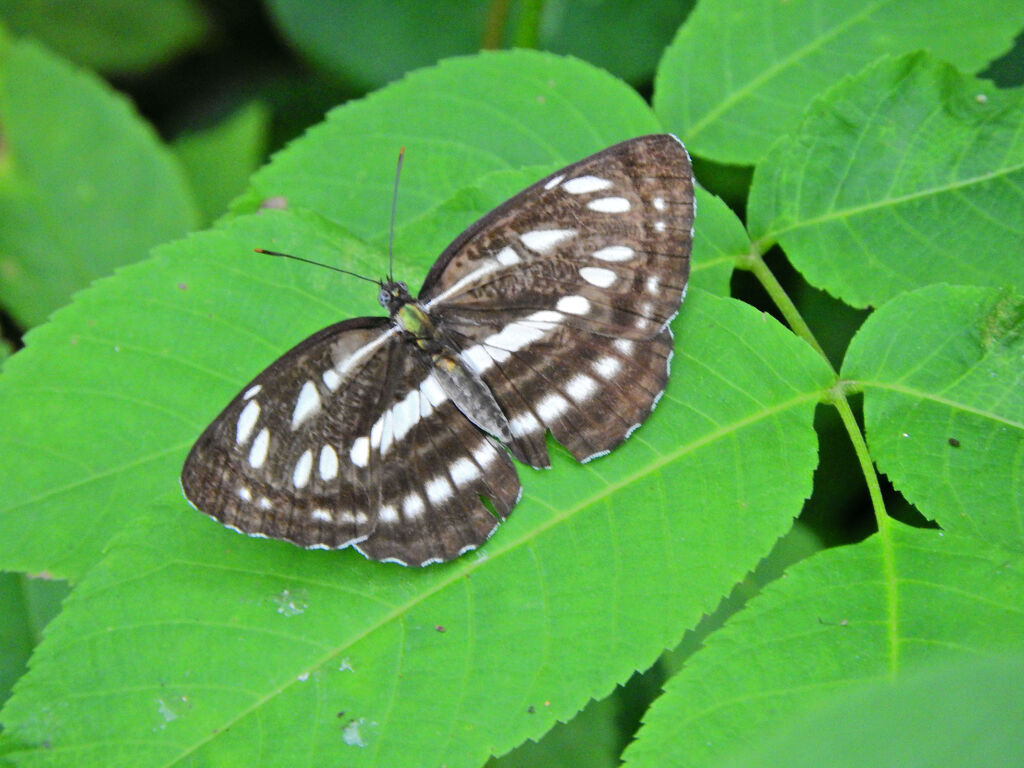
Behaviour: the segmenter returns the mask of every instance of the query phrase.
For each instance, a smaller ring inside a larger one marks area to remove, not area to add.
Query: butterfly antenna
[[[349,275],[375,284],[381,287],[381,281],[370,278],[351,271],[308,259],[284,253],[260,248],[255,248],[255,252],[267,255],[290,259],[325,268],[334,271]]]
[[[399,180],[402,167],[405,149],[403,145],[400,149],[397,163],[390,221],[388,250],[389,254],[389,263],[388,278],[389,282],[393,282],[393,248],[395,223]]]

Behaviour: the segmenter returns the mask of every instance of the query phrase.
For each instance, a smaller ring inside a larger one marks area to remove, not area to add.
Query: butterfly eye
[[[378,295],[378,302],[383,306],[387,306],[391,299],[391,292],[385,288],[381,288],[381,289]]]

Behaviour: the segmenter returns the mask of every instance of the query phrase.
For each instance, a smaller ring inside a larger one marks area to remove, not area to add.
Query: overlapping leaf
[[[828,701],[876,680],[893,681],[935,661],[937,652],[954,663],[1018,652],[1024,627],[1024,556],[968,536],[908,528],[892,522],[885,531],[857,545],[827,550],[793,567],[784,579],[773,584],[706,642],[706,646],[668,686],[646,717],[638,739],[625,753],[627,766],[704,766],[740,751],[757,759],[745,764],[774,764],[763,759],[772,737]],[[919,741],[927,735],[919,730],[908,737]]]
[[[198,215],[181,169],[150,128],[132,112],[127,102],[92,75],[76,70],[31,42],[4,43],[0,41],[0,121],[4,130],[0,168],[0,302],[25,328],[39,323],[94,278],[110,273],[115,267],[143,258],[152,246],[183,234],[197,223]]]
[[[414,753],[430,764],[472,765],[541,732],[649,663],[717,600],[790,524],[809,488],[816,455],[811,415],[830,374],[820,360],[773,321],[741,304],[695,292],[679,320],[674,377],[653,418],[613,455],[583,467],[561,457],[551,472],[522,471],[525,493],[520,506],[479,555],[420,571],[369,563],[353,552],[304,552],[288,545],[239,537],[193,512],[169,489],[151,509],[136,510],[130,530],[112,544],[109,555],[76,590],[5,711],[9,756],[26,765],[92,760],[111,766],[243,762],[271,765],[322,764],[391,765]],[[192,377],[175,377],[197,409],[224,384],[196,357]],[[211,307],[221,301],[210,295],[196,301]],[[188,242],[198,251],[208,238],[194,238]],[[296,287],[295,303],[311,297]]]
[[[872,315],[852,343],[841,374],[863,392],[867,435],[875,462],[918,509],[948,531],[976,535],[1024,552],[1024,297],[1007,290],[940,285],[899,296]]]
[[[1024,6],[1014,0],[995,0],[983,3],[955,0],[922,3],[915,0],[818,0],[796,3],[770,0],[704,0],[696,8],[665,54],[656,79],[655,108],[668,127],[683,136],[695,154],[723,163],[752,164],[763,158],[775,140],[795,130],[807,105],[823,91],[879,57],[926,49],[968,72],[975,72],[1009,49],[1024,20]]]
[[[1012,257],[1024,251],[1024,90],[996,91],[990,84],[959,75],[955,70],[926,56],[917,54],[883,61],[826,94],[809,111],[798,132],[780,143],[755,173],[749,208],[751,235],[764,246],[777,241],[807,280],[853,306],[879,305],[902,291],[938,282],[1024,286],[1024,259]]]

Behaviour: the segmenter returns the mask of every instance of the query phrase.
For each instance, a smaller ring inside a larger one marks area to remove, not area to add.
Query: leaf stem
[[[782,286],[767,266],[761,254],[752,250],[738,260],[737,266],[753,273],[780,311],[790,327],[798,336],[802,338],[831,365],[826,354],[811,330]]]
[[[830,389],[828,401],[835,407],[847,431],[866,482],[879,533],[885,533],[888,529],[888,518],[877,473],[864,437],[848,400],[848,389],[846,383],[840,381]]]
[[[540,22],[544,4],[543,0],[523,0],[520,4],[519,17],[512,43],[513,47],[537,49],[539,45],[540,29]]]
[[[844,382],[838,381],[829,391],[826,401],[836,408],[849,436],[866,482],[879,532],[883,533],[888,530],[888,520],[879,482],[864,436],[854,415],[847,396],[849,389]],[[808,343],[826,362],[838,378],[838,373],[832,365],[823,349],[797,308],[775,276],[765,263],[762,254],[753,248],[737,260],[737,266],[753,273],[780,311],[793,332]]]

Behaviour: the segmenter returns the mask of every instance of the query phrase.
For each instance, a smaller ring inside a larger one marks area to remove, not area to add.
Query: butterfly
[[[518,503],[522,489],[511,457],[534,468],[549,467],[548,432],[581,463],[605,454],[623,442],[649,415],[665,388],[673,346],[669,323],[679,309],[687,287],[695,210],[691,162],[683,144],[673,135],[659,134],[621,142],[549,175],[494,209],[459,235],[431,267],[417,298],[393,278],[381,282],[378,300],[389,316],[352,318],[327,327],[287,351],[246,386],[198,438],[184,465],[180,481],[187,500],[200,511],[245,534],[286,540],[307,548],[354,547],[370,559],[419,566],[450,560],[484,543]]]

